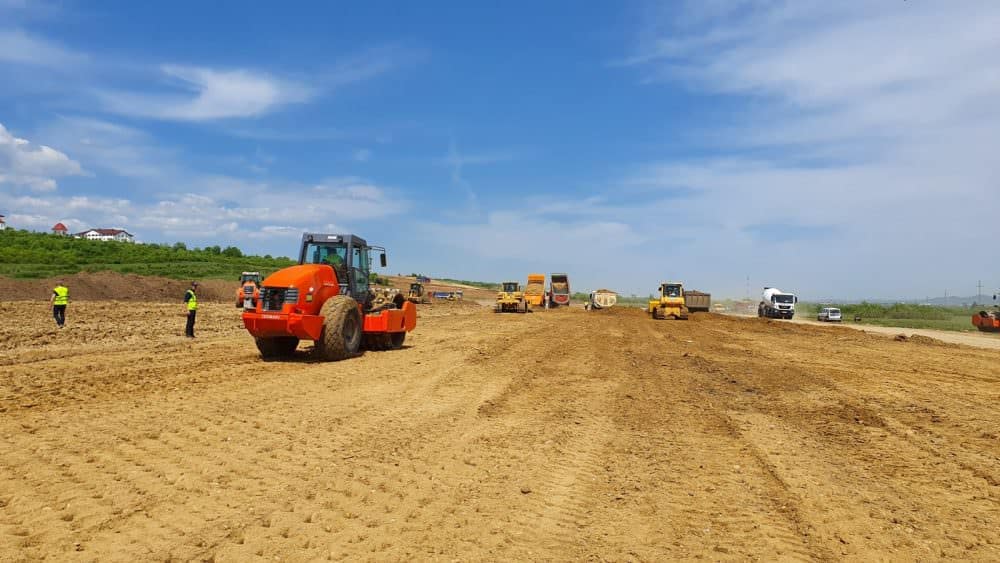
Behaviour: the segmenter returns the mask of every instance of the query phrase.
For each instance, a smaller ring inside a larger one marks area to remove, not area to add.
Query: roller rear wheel
[[[362,340],[362,318],[356,301],[349,296],[339,295],[328,299],[321,309],[321,314],[324,318],[324,324],[320,339],[316,341],[314,350],[316,355],[321,359],[332,361],[348,358],[357,354],[360,348]]]

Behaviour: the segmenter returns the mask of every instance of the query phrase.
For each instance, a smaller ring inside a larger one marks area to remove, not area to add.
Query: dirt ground
[[[226,280],[213,279],[203,280],[176,280],[167,278],[110,272],[102,272],[90,273],[85,272],[56,278],[42,279],[14,279],[0,276],[0,294],[7,300],[48,300],[53,288],[59,281],[63,281],[70,291],[71,301],[111,300],[122,301],[181,301],[191,281],[199,281],[198,297],[200,301],[228,302],[235,299],[235,293],[239,285],[238,279]]]
[[[311,363],[303,352],[288,362],[261,362],[233,307],[209,304],[201,310],[195,341],[183,339],[183,308],[177,304],[82,302],[70,305],[68,328],[56,331],[44,302],[0,303],[0,433],[0,560],[354,560],[864,560],[1000,560],[1000,368],[996,351],[948,344],[921,336],[904,341],[838,328],[699,314],[688,321],[651,321],[638,309],[588,312],[576,309],[499,316],[471,304],[423,306],[418,327],[402,350],[372,353],[334,364]]]
[[[975,331],[971,329],[967,332],[963,332],[929,329],[918,329],[894,327],[888,327],[873,325],[842,325],[835,323],[824,323],[809,319],[801,319],[797,318],[793,321],[809,324],[837,327],[841,326],[848,330],[862,330],[866,332],[895,336],[901,334],[908,337],[915,335],[933,338],[945,342],[1000,350],[1000,334]]]

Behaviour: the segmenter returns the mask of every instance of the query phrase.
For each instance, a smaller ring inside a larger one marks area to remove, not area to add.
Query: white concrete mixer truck
[[[791,293],[786,293],[777,288],[765,287],[762,295],[762,299],[758,307],[758,317],[769,318],[792,319],[795,312],[795,305],[797,302],[797,296]]]

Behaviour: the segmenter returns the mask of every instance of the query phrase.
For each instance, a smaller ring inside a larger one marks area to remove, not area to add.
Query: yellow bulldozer
[[[686,304],[683,287],[683,284],[679,282],[665,282],[660,285],[659,290],[659,298],[648,301],[648,313],[655,319],[680,319],[684,320],[688,318],[689,310]]]
[[[502,283],[498,292],[494,309],[496,313],[508,312],[523,313],[527,313],[530,308],[519,283],[512,281],[508,281]]]
[[[419,282],[410,283],[410,287],[406,299],[413,303],[429,303],[424,286]]]

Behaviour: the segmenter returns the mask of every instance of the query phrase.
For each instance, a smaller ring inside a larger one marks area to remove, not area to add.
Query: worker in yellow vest
[[[69,298],[69,291],[62,281],[58,281],[56,286],[53,290],[51,301],[53,308],[53,316],[59,329],[64,328],[65,320],[65,313]]]
[[[187,309],[186,337],[190,338],[194,338],[194,328],[197,309],[197,298],[196,291],[199,285],[197,281],[192,281],[190,289],[187,290],[184,297]]]

